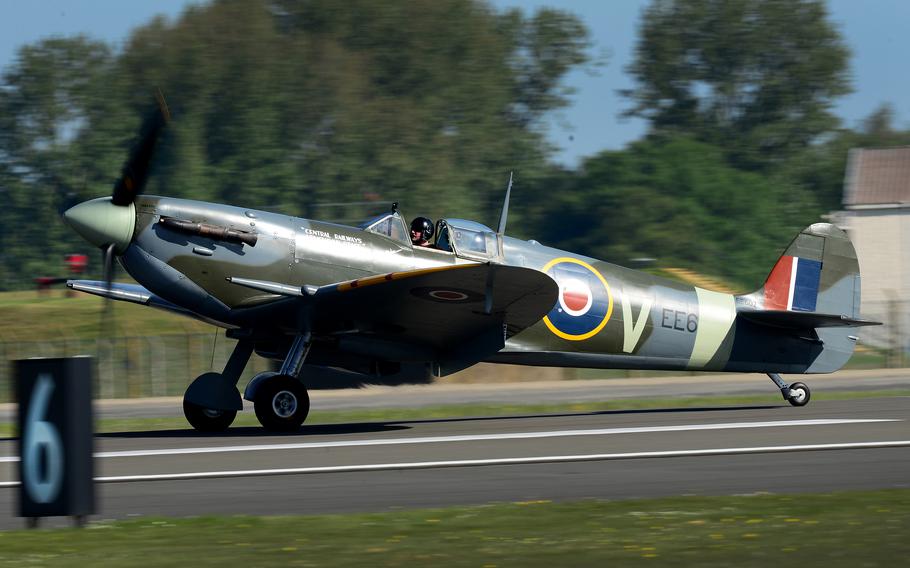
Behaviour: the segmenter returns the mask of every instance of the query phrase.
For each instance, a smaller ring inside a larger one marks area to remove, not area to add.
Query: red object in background
[[[67,254],[65,257],[65,262],[71,275],[79,275],[87,268],[88,262],[88,255],[82,254]],[[65,283],[68,279],[67,277],[36,277],[34,280],[40,295],[46,294],[52,286]],[[65,295],[70,296],[74,293],[68,288]]]
[[[67,281],[67,277],[38,277],[34,279],[39,295],[44,295],[49,291],[51,286],[64,283]],[[66,289],[67,295],[68,297],[72,290]]]
[[[67,254],[65,257],[65,262],[71,273],[78,274],[83,272],[87,266],[88,262],[88,256],[84,254]]]

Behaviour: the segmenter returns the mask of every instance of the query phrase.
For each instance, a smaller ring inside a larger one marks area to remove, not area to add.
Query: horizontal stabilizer
[[[853,318],[842,315],[810,312],[766,310],[764,311],[739,311],[737,316],[762,325],[784,328],[799,329],[805,329],[835,327],[855,327],[877,325],[881,325],[881,322]]]

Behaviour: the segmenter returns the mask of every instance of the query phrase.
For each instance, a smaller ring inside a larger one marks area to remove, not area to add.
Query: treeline
[[[158,19],[134,31],[121,50],[86,37],[48,39],[21,48],[15,63],[3,71],[0,92],[0,190],[6,201],[0,212],[0,288],[27,287],[34,276],[60,274],[65,252],[91,252],[59,219],[58,210],[73,201],[108,194],[156,86],[164,91],[174,118],[160,145],[147,192],[216,201],[348,222],[399,200],[406,215],[459,216],[494,224],[509,171],[517,172],[510,233],[623,264],[636,257],[656,257],[659,265],[689,266],[748,287],[757,284],[796,230],[838,207],[847,151],[850,147],[907,143],[910,134],[894,130],[888,109],[880,109],[857,131],[842,129],[829,111],[834,100],[849,91],[848,52],[820,2],[680,0],[655,2],[644,12],[635,62],[628,69],[638,84],[627,94],[629,114],[649,119],[650,134],[626,148],[589,157],[576,171],[553,166],[541,119],[569,101],[563,80],[568,70],[590,64],[590,35],[578,18],[563,10],[499,11],[477,0],[355,0],[339,4],[328,0],[224,0],[190,8],[175,21]]]

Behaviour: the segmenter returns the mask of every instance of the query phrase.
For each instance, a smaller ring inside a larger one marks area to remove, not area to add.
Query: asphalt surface
[[[814,401],[802,409],[772,402],[768,405],[580,413],[507,417],[305,426],[298,435],[265,435],[257,428],[237,428],[222,436],[201,435],[189,430],[98,435],[96,445],[100,519],[150,515],[187,516],[210,514],[294,514],[385,510],[493,502],[593,498],[618,499],[655,496],[795,492],[910,487],[910,396],[842,401]],[[0,529],[24,526],[14,515],[16,503],[14,440],[0,440]],[[48,525],[66,525],[66,519],[53,519]]]
[[[771,402],[777,398],[777,389],[767,376],[760,374],[707,374],[691,376],[664,376],[644,378],[548,381],[516,383],[451,384],[409,385],[393,387],[371,386],[362,389],[314,390],[310,392],[311,408],[315,410],[329,410],[424,407],[451,404],[495,404],[499,403],[522,404],[583,402],[640,398],[666,398],[712,396],[766,395]],[[863,390],[910,390],[910,369],[844,370],[826,375],[785,375],[784,380],[806,382],[814,393]],[[128,418],[182,416],[182,400],[179,396],[140,399],[118,399],[95,401],[95,416],[102,418]],[[0,405],[0,421],[13,421],[15,416],[15,405],[6,403]],[[252,404],[244,400],[245,411],[252,412]]]

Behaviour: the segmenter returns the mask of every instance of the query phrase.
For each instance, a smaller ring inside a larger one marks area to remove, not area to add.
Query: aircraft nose
[[[67,224],[75,230],[82,237],[95,246],[102,247],[110,244],[114,245],[116,253],[120,254],[124,252],[131,241],[135,226],[135,207],[132,203],[128,205],[114,205],[109,197],[104,197],[77,204],[64,212],[63,216]]]

